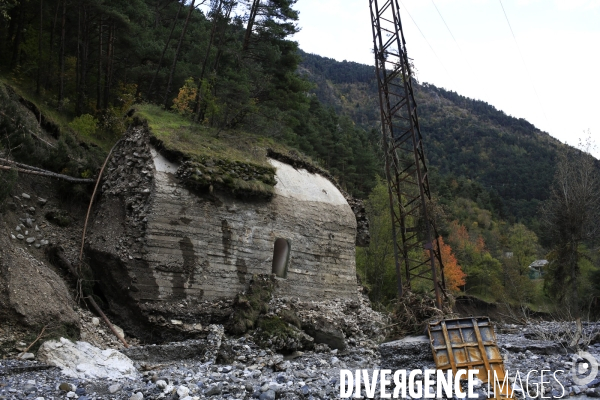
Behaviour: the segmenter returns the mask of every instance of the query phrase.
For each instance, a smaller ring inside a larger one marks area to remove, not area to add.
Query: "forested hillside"
[[[338,115],[307,94],[311,85],[297,73],[299,57],[297,43],[288,39],[297,29],[298,13],[292,8],[297,0],[250,1],[218,0],[206,1],[143,0],[70,3],[64,0],[0,2],[0,68],[5,79],[33,99],[40,108],[55,116],[62,126],[106,145],[122,134],[128,123],[124,116],[136,102],[151,102],[178,113],[215,132],[239,130],[273,138],[295,147],[312,157],[338,177],[342,186],[355,195],[366,196],[373,186],[377,168],[374,154],[376,142],[361,127],[356,127],[348,117]]]
[[[483,206],[495,212],[499,217],[535,226],[535,219],[540,203],[548,197],[555,170],[557,156],[560,143],[525,120],[512,117],[482,101],[470,99],[427,83],[421,84],[416,83],[415,90],[426,154],[436,176],[434,189],[442,198],[456,190],[451,188],[463,180],[472,180],[470,192],[464,193]],[[341,62],[311,54],[302,53],[301,70],[316,86],[313,90],[322,103],[329,105],[341,114],[350,116],[355,122],[366,129],[376,127],[379,121],[377,86],[373,67],[352,62]]]
[[[230,0],[197,1],[182,2],[170,0],[135,0],[128,2],[79,2],[74,6],[62,0],[41,0],[2,3],[3,11],[0,33],[1,69],[12,83],[37,96],[39,105],[58,110],[66,124],[104,139],[118,136],[126,125],[122,117],[134,103],[142,101],[160,104],[217,131],[239,129],[274,138],[293,146],[312,157],[337,176],[343,186],[355,195],[367,196],[383,163],[376,146],[379,140],[377,90],[372,67],[351,62],[341,62],[300,52],[296,43],[288,39],[297,29],[298,14],[293,8],[295,0],[237,2]],[[448,178],[473,180],[481,186],[480,203],[503,217],[532,224],[540,201],[544,200],[554,172],[557,142],[525,121],[510,117],[483,102],[471,100],[425,83],[415,87],[429,163],[438,174],[438,192],[445,194]],[[536,165],[536,174],[531,173],[531,165]],[[311,89],[315,96],[305,95]]]
[[[598,179],[579,178],[592,170],[597,177],[600,165],[588,154],[562,144],[523,119],[514,118],[482,101],[474,100],[429,84],[415,82],[414,86],[425,150],[428,159],[440,233],[440,243],[446,267],[446,281],[448,289],[507,304],[528,304],[535,308],[548,310],[551,298],[558,299],[575,313],[580,306],[577,299],[593,299],[600,291],[599,259],[596,242],[589,235],[584,239],[583,230],[568,222],[579,218],[563,216],[573,207],[569,202],[578,199],[580,215],[589,223],[600,200],[597,195],[590,195],[589,188],[598,184]],[[312,90],[319,100],[364,128],[372,130],[372,135],[379,135],[379,111],[377,86],[373,67],[345,61],[341,62],[311,54],[302,53],[301,73],[315,85]],[[377,302],[385,302],[395,296],[395,272],[389,224],[388,196],[385,183],[381,180],[367,201],[371,227],[371,246],[358,251],[357,262],[364,281],[369,283],[372,289],[371,297]],[[528,265],[538,258],[548,258],[551,262],[547,270],[547,279],[533,279]],[[566,248],[576,249],[569,254],[571,264],[556,259],[563,256]],[[567,201],[562,201],[557,185],[569,192]],[[567,285],[574,296],[566,302],[564,295]],[[572,278],[565,278],[565,270],[573,272]],[[582,191],[575,195],[576,187],[581,187]],[[556,171],[570,171],[562,175]],[[549,205],[557,206],[549,212]]]

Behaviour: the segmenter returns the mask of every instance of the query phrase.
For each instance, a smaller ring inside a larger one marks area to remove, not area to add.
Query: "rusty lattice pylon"
[[[432,280],[436,299],[436,306],[441,309],[442,303],[441,297],[445,284],[437,234],[429,208],[431,196],[421,134],[412,84],[412,74],[401,24],[398,0],[389,0],[385,1],[369,0],[370,6],[373,37],[376,72],[378,82],[385,164],[390,203],[398,294],[402,296],[406,287],[410,289],[412,281],[418,278]],[[404,287],[402,275],[405,275]]]

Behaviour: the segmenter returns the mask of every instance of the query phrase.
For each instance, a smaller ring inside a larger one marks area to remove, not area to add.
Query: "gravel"
[[[104,379],[94,380],[72,379],[65,377],[58,368],[48,368],[36,361],[4,360],[0,362],[0,399],[17,399],[42,397],[46,400],[72,398],[79,400],[109,399],[184,399],[189,400],[209,398],[221,399],[330,399],[339,398],[340,369],[368,369],[370,374],[374,368],[378,370],[381,360],[376,346],[350,345],[345,351],[329,350],[318,352],[298,352],[285,356],[257,346],[247,337],[236,338],[224,338],[224,342],[238,357],[243,355],[246,362],[235,361],[229,364],[221,365],[192,359],[165,363],[137,364],[143,378],[134,380],[126,379]],[[529,350],[512,352],[502,346],[507,342],[528,341],[524,330],[520,333],[499,334],[498,339],[509,376],[514,377],[516,371],[520,372],[525,387],[525,375],[531,370],[549,369],[553,371],[564,370],[564,372],[555,374],[565,389],[565,396],[574,395],[600,397],[600,379],[596,379],[586,385],[575,384],[569,372],[578,356],[564,349],[555,354],[535,354]],[[562,389],[558,382],[550,379],[551,383],[545,385],[545,396],[561,397]],[[600,344],[594,344],[586,350],[596,358],[600,360]],[[540,378],[536,375],[529,380],[529,388],[533,395]],[[420,368],[432,368],[431,364],[425,363]],[[483,394],[486,388],[485,383],[478,391]]]

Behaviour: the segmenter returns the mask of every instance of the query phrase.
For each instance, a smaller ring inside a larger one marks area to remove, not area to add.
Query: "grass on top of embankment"
[[[166,111],[158,106],[150,104],[140,104],[135,106],[134,118],[146,121],[151,135],[160,142],[160,148],[168,155],[183,163],[178,175],[189,188],[202,192],[217,189],[227,191],[238,197],[268,199],[274,194],[275,176],[275,169],[267,160],[268,156],[284,159],[296,166],[321,171],[310,159],[280,143],[276,142],[274,138],[239,130],[221,130],[195,123],[186,117],[173,112]]]
[[[220,131],[216,128],[207,127],[203,125],[195,123],[190,119],[176,113],[164,110],[159,106],[151,104],[138,104],[134,106],[138,118],[146,120],[153,136],[162,142],[167,150],[181,152],[190,159],[196,161],[202,161],[208,158],[255,164],[264,167],[271,167],[267,162],[267,149],[272,149],[287,154],[290,150],[285,146],[277,143],[271,138],[236,130],[224,130]]]

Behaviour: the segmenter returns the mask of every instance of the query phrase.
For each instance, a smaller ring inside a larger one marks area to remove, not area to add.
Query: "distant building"
[[[530,279],[539,279],[543,277],[544,273],[544,267],[549,263],[547,260],[543,259],[544,260],[537,260],[533,262],[529,265],[529,275]]]

